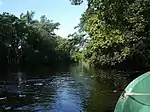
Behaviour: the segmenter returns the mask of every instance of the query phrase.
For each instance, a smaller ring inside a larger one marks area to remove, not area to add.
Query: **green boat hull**
[[[146,94],[150,94],[150,72],[148,72],[140,76],[134,80],[126,87],[124,91],[121,95],[117,103],[115,108],[115,112],[150,112],[150,95],[144,95]],[[130,95],[126,96],[125,93],[138,93],[142,95]]]

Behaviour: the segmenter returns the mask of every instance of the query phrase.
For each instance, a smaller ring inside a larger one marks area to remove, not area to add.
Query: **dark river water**
[[[73,65],[68,67],[60,67],[59,69],[43,68],[33,70],[31,69],[24,72],[19,72],[9,73],[1,76],[0,83],[0,110],[11,110],[23,112],[29,111],[38,112],[113,112],[116,103],[121,93],[126,86],[131,80],[127,79],[128,75],[127,73],[118,72],[114,70],[97,70],[89,69],[88,66],[77,65]]]

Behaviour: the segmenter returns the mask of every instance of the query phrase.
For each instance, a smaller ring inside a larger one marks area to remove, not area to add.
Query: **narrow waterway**
[[[0,110],[11,110],[19,111],[48,112],[112,112],[115,106],[117,100],[123,90],[130,81],[127,79],[128,73],[117,72],[114,70],[95,70],[79,65],[72,65],[66,69],[62,68],[58,70],[53,70],[50,68],[43,68],[36,70],[21,72],[13,73],[9,73],[1,78],[0,85]]]

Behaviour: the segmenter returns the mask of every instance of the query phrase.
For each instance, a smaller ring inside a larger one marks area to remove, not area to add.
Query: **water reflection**
[[[52,73],[52,72],[47,69],[44,73],[40,71],[40,75],[36,74],[28,76],[30,73],[21,73],[21,72],[14,74],[10,74],[7,81],[1,81],[0,85],[1,89],[0,102],[0,110],[18,110],[23,111],[27,110],[31,111],[44,112],[48,111],[53,112],[103,112],[112,111],[117,100],[121,92],[129,82],[125,77],[126,74],[118,73],[116,71],[108,70],[107,71],[101,70],[90,70],[85,67],[77,65],[72,65],[69,70],[64,72],[58,71]],[[33,74],[37,72],[32,72]],[[46,75],[43,74],[46,73]]]

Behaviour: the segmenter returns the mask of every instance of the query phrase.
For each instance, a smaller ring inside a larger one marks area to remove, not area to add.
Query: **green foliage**
[[[84,0],[70,0],[72,5],[80,5],[83,1]]]
[[[0,54],[2,54],[0,59],[1,65],[7,64],[18,65],[32,65],[51,64],[51,65],[64,61],[71,61],[70,53],[70,46],[66,46],[68,45],[68,40],[57,36],[54,32],[54,30],[57,30],[59,26],[59,23],[55,23],[51,20],[49,20],[45,15],[41,16],[40,20],[33,20],[34,14],[35,13],[31,11],[30,13],[28,10],[26,14],[21,13],[20,18],[14,15],[7,13],[0,14],[0,31],[1,29],[0,38],[0,49],[2,53]]]
[[[85,37],[87,35],[83,33],[79,33],[75,32],[74,34],[71,34],[67,37],[69,37],[68,42],[71,49],[70,52],[70,54],[73,60],[77,62],[82,61],[83,61],[83,52],[82,51],[85,44],[87,40]]]
[[[123,66],[127,66],[132,67],[129,65],[136,65],[135,68],[147,67],[150,65],[149,60],[150,62],[149,52],[150,54],[150,47],[148,43],[149,43],[150,38],[149,34],[150,28],[150,1],[146,0],[113,0],[88,0],[88,7],[84,13],[82,15],[79,25],[83,32],[84,31],[88,34],[90,38],[84,48],[85,50],[83,51],[84,55],[84,57],[92,63],[97,66],[105,66],[103,67],[110,66]]]

